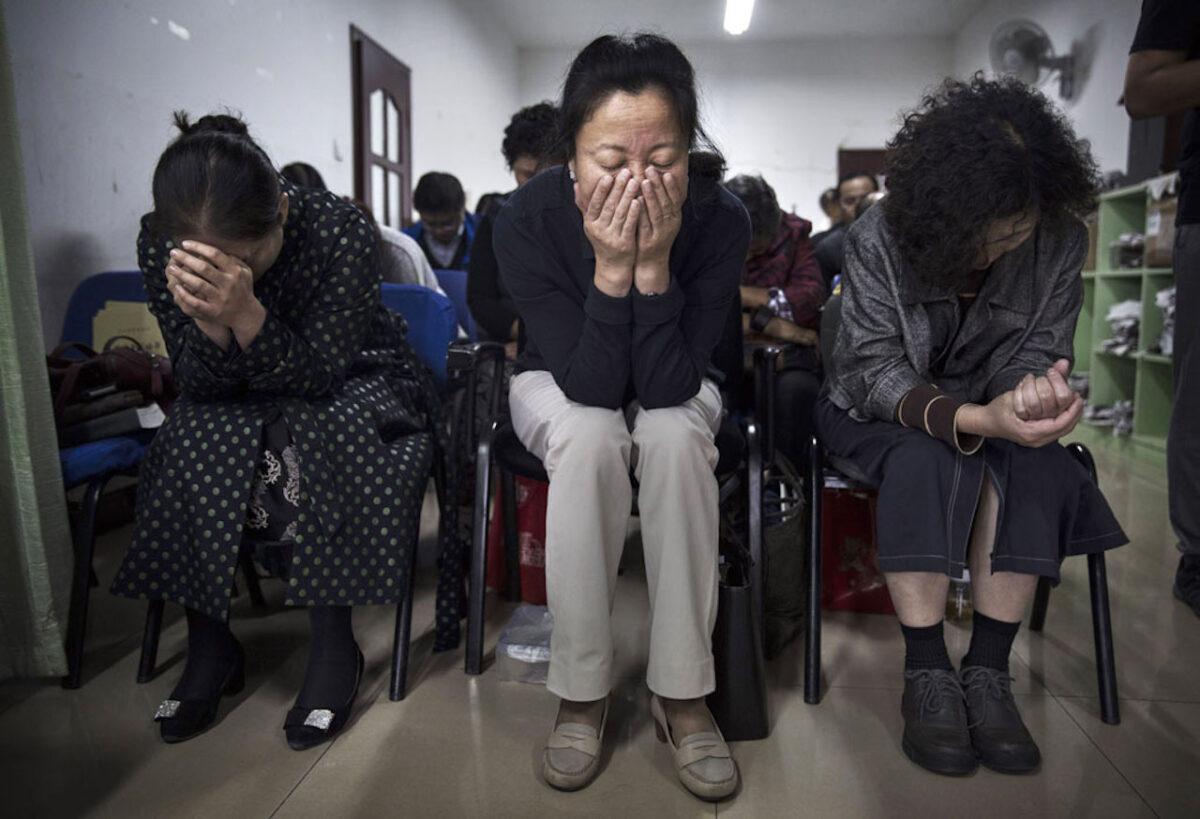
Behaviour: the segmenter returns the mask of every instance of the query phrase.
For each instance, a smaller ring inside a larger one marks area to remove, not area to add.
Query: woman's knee
[[[550,433],[545,465],[549,472],[566,464],[589,464],[598,470],[619,468],[627,471],[630,458],[631,438],[622,414],[618,411],[594,407],[577,406],[573,408],[561,419],[555,423]]]
[[[640,411],[631,436],[639,451],[639,459],[652,458],[662,458],[676,461],[680,458],[699,456],[708,459],[715,459],[714,433],[707,427],[696,413],[680,407]]]

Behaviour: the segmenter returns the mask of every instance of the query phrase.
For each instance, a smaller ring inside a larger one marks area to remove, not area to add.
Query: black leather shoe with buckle
[[[1037,769],[1041,762],[1040,752],[1022,720],[1010,688],[1011,678],[1006,672],[980,666],[962,668],[961,679],[966,697],[971,742],[981,763],[990,769],[1003,773],[1029,773]]]
[[[183,683],[177,686],[169,699],[165,700],[158,706],[154,719],[159,723],[160,735],[165,742],[173,744],[188,740],[204,732],[215,720],[222,695],[236,695],[244,688],[245,662],[241,646],[237,646],[236,656],[212,661],[229,663],[218,688],[205,698],[186,697],[180,694]],[[196,657],[197,662],[203,661]]]
[[[955,673],[950,670],[926,670],[905,671],[905,688],[902,700],[902,713],[905,723],[902,748],[908,758],[922,767],[939,774],[961,776],[971,774],[976,770],[977,762],[968,731],[967,713],[963,690]]]
[[[343,728],[351,713],[364,670],[364,656],[356,645],[357,667],[353,690],[346,701],[333,707],[325,708],[312,708],[296,706],[289,710],[285,720],[284,729],[289,748],[299,751],[306,750],[331,739]]]

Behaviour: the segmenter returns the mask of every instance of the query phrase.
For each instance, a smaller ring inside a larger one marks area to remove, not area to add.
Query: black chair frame
[[[415,542],[409,551],[407,588],[397,608],[394,626],[392,659],[389,686],[389,699],[397,702],[406,698],[408,691],[413,602],[417,561],[417,550]],[[462,372],[465,391],[465,427],[469,442],[474,436],[474,404],[470,398],[476,393],[477,373],[474,362],[490,359],[502,365],[505,349],[499,344],[482,342],[451,347],[448,356],[448,370]],[[147,611],[137,681],[143,684],[153,678],[164,607],[163,601],[151,601]],[[243,550],[239,556],[239,563],[246,580],[252,603],[256,608],[264,605],[258,574],[248,551]],[[449,496],[442,459],[434,458],[433,475],[440,508],[457,500]],[[463,361],[472,362],[470,367],[463,367]]]
[[[815,705],[821,700],[821,494],[828,478],[836,477],[848,485],[855,485],[854,481],[826,463],[825,453],[819,437],[814,435],[810,443],[810,459],[808,481],[808,501],[811,510],[810,529],[807,547],[808,596],[807,635],[804,657],[804,697],[806,702]],[[1105,558],[1103,553],[1087,554],[1097,680],[1102,721],[1116,726],[1120,721],[1117,681]],[[1030,631],[1041,632],[1044,626],[1051,588],[1050,580],[1039,578],[1029,625]],[[1098,478],[1093,457],[1086,447],[1077,442],[1066,446],[1098,485]]]
[[[514,474],[547,482],[547,477],[541,466],[506,458],[498,444],[517,440],[510,426],[497,421],[502,394],[501,359],[496,362],[489,404],[492,421],[477,443],[472,535],[472,552],[468,588],[468,631],[464,672],[470,675],[480,675],[484,669],[484,634],[486,599],[486,564],[492,489],[492,469],[499,471],[498,492],[503,518],[507,577],[505,595],[510,600],[520,600],[519,546],[516,524],[516,496]],[[743,430],[747,476],[743,482],[739,468],[720,475],[719,503],[723,505],[744,487],[748,494],[747,541],[751,570],[750,580],[752,605],[757,613],[758,633],[763,634],[763,562],[761,521],[762,471],[761,435],[757,421],[749,417]],[[465,370],[477,368],[478,362],[465,350],[463,356],[455,361],[455,368]],[[537,461],[527,451],[523,460]]]

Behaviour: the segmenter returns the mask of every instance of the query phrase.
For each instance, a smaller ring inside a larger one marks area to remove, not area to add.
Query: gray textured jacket
[[[973,305],[964,312],[955,293],[930,286],[917,278],[903,262],[880,207],[874,207],[861,217],[847,233],[843,271],[841,323],[826,381],[830,399],[858,419],[894,420],[899,401],[913,388],[929,382],[966,401],[983,404],[1013,387],[1028,373],[1042,374],[1059,358],[1073,359],[1073,335],[1083,299],[1081,269],[1087,252],[1087,229],[1078,221],[1059,226],[1041,225],[1028,241],[996,262]]]

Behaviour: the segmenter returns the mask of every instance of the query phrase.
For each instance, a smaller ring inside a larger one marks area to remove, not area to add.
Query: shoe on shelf
[[[294,750],[301,751],[314,747],[331,739],[343,728],[351,713],[363,675],[365,662],[361,651],[356,645],[357,665],[354,687],[347,700],[339,706],[331,708],[312,708],[297,706],[289,710],[285,719],[284,728],[288,746]]]
[[[563,791],[574,791],[584,788],[594,779],[599,769],[602,744],[610,705],[606,699],[599,729],[580,723],[565,722],[557,724],[548,738],[543,753],[543,777],[550,786]]]
[[[734,793],[739,783],[739,772],[730,750],[714,721],[714,730],[710,732],[699,732],[685,736],[677,742],[671,731],[662,702],[658,696],[651,694],[651,713],[655,723],[658,740],[669,745],[673,753],[677,774],[681,782],[692,794],[705,801],[718,801]]]
[[[961,680],[966,698],[969,730],[972,745],[979,760],[984,766],[1001,773],[1023,774],[1035,771],[1041,763],[1040,751],[1023,722],[1011,691],[1011,678],[1006,672],[981,666],[971,666],[961,669]]]
[[[1173,591],[1175,597],[1190,607],[1196,615],[1200,617],[1200,555],[1184,554],[1180,559],[1174,582]]]
[[[244,688],[245,662],[243,650],[238,644],[235,657],[232,661],[221,685],[211,697],[199,699],[177,697],[175,693],[157,707],[154,719],[159,725],[161,739],[169,744],[180,743],[201,734],[215,721],[221,697],[236,695]]]
[[[953,670],[905,670],[905,687],[902,699],[902,714],[905,722],[901,748],[909,759],[927,770],[944,775],[963,776],[973,773],[977,767],[977,761],[969,733],[965,695],[958,677]]]

